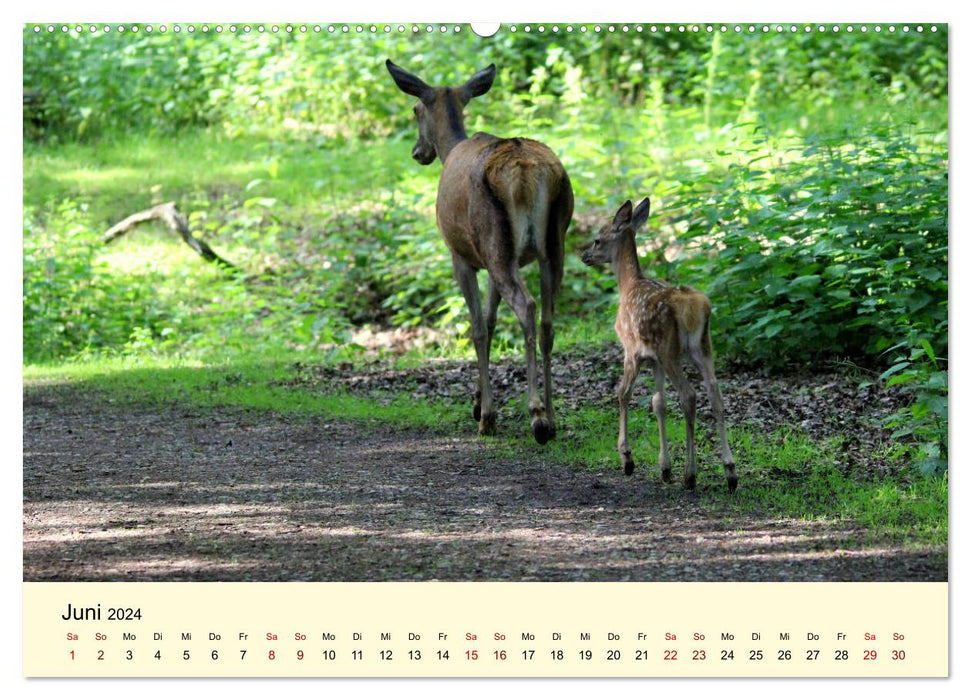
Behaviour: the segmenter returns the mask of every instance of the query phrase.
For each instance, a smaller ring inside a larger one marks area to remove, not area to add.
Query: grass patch
[[[735,432],[733,446],[745,486],[743,497],[730,504],[741,514],[760,512],[811,520],[828,519],[853,523],[867,529],[873,538],[891,537],[918,544],[947,544],[948,500],[946,478],[917,476],[904,482],[876,478],[861,479],[841,468],[841,452],[836,440],[820,444],[797,432],[787,431],[769,435],[757,435],[745,430]]]
[[[303,416],[316,416],[353,421],[386,423],[400,428],[455,429],[440,405],[424,402],[414,402],[403,396],[385,396],[378,399],[358,397],[341,391],[322,393],[305,387],[293,386],[295,355],[280,355],[274,358],[252,358],[223,364],[155,358],[135,360],[120,358],[93,360],[49,366],[27,366],[24,371],[25,384],[59,385],[104,396],[118,402],[133,404],[178,404],[203,408],[225,407]]]
[[[293,220],[312,221],[335,209],[346,209],[360,203],[362,191],[370,198],[391,191],[409,194],[436,186],[437,171],[416,167],[410,157],[410,145],[402,141],[389,141],[379,144],[351,141],[332,149],[306,139],[283,140],[259,134],[241,134],[230,137],[216,129],[183,131],[177,140],[153,134],[125,133],[90,144],[66,143],[55,147],[25,141],[23,158],[24,202],[32,206],[45,206],[68,199],[86,203],[92,222],[106,229],[129,214],[172,199],[189,211],[195,206],[218,207],[224,194],[246,198],[257,196],[278,200]]]

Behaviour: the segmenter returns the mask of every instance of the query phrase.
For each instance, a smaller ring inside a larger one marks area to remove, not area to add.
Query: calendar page
[[[490,677],[947,677],[947,584],[819,584],[599,583],[553,584],[507,583],[427,583],[155,584],[26,584],[25,605],[33,623],[25,629],[25,676],[60,676]]]
[[[631,8],[610,21],[109,22],[49,21],[23,24],[23,478],[22,675],[35,683],[64,678],[545,678],[949,678],[948,325],[949,25],[945,22],[652,22],[650,8]]]

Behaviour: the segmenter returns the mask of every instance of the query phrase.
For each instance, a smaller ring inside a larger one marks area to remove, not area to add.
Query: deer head
[[[604,225],[600,230],[597,237],[589,248],[582,253],[581,259],[587,266],[593,266],[616,262],[621,246],[622,241],[627,237],[633,243],[635,233],[646,221],[649,215],[650,207],[650,198],[645,198],[634,209],[630,200],[625,201],[618,210],[611,223]]]
[[[405,93],[418,98],[414,110],[418,124],[418,139],[412,151],[412,157],[422,165],[430,164],[437,157],[443,161],[455,143],[466,138],[463,121],[463,108],[473,98],[486,93],[492,86],[496,73],[496,66],[492,64],[476,74],[460,87],[431,87],[418,77],[402,69],[388,59],[386,65],[397,86]]]

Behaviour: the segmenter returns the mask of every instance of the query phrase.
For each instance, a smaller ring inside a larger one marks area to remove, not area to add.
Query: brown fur
[[[485,181],[508,209],[527,208],[532,205],[548,177],[555,183],[559,183],[566,175],[560,162],[545,145],[530,139],[516,138],[500,140],[490,152],[482,170]]]
[[[537,258],[548,260],[562,258],[565,228],[555,230],[555,240],[546,241],[548,231],[545,222],[529,221],[538,228],[536,246],[529,246],[516,256],[518,248],[514,237],[523,233],[509,228],[519,213],[532,214],[540,192],[550,201],[563,190],[568,192],[569,213],[572,213],[572,189],[565,171],[554,154],[544,144],[528,139],[500,139],[482,132],[457,144],[448,154],[440,179],[436,210],[439,229],[449,248],[475,268],[492,270],[504,266],[514,265],[521,267]],[[497,204],[502,230],[477,230],[473,212],[495,209]]]

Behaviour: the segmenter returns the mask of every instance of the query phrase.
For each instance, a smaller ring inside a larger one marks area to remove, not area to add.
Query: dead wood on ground
[[[109,229],[103,237],[103,242],[107,244],[147,221],[154,220],[162,220],[175,232],[194,250],[206,260],[225,268],[233,270],[237,269],[235,265],[215,253],[208,244],[192,235],[187,218],[179,211],[175,202],[167,202],[136,213],[129,216]]]

